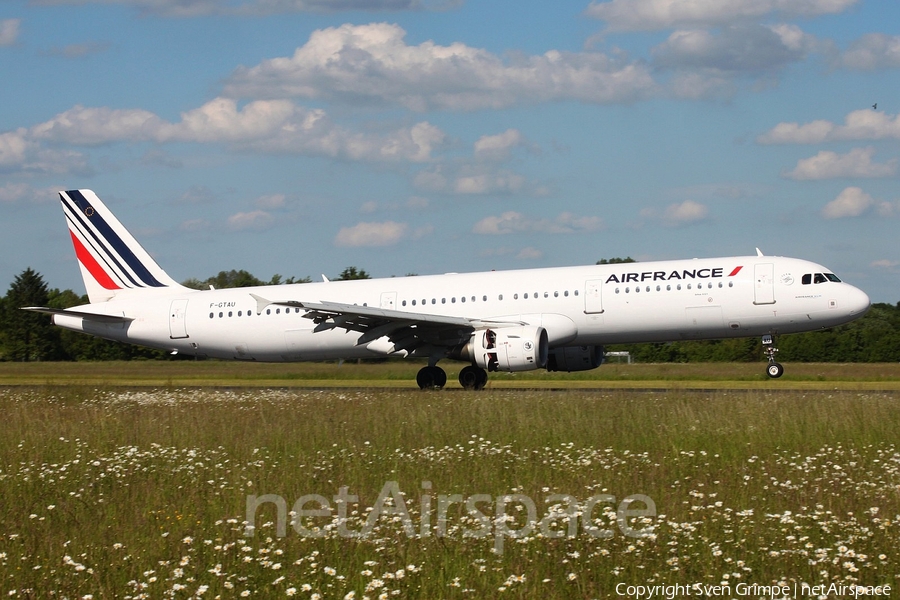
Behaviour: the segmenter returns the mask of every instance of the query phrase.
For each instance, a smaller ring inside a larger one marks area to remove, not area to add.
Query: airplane
[[[860,318],[870,307],[869,296],[820,265],[801,259],[762,255],[712,258],[337,281],[242,288],[193,290],[176,283],[156,262],[90,189],[59,192],[60,199],[90,303],[66,309],[23,307],[27,310],[51,314],[54,325],[99,337],[204,358],[270,362],[339,360],[380,357],[412,357],[428,359],[415,378],[420,389],[443,389],[448,376],[436,363],[446,358],[470,363],[459,371],[459,384],[466,389],[484,389],[490,372],[549,371],[583,371],[600,367],[607,344],[716,339],[762,336],[769,378],[781,377],[785,369],[776,360],[775,335],[825,329]]]

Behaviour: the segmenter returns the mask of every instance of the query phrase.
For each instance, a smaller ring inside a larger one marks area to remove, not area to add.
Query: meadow
[[[109,365],[67,366],[54,377],[93,378],[90,383],[34,383],[54,373],[21,365],[0,367],[0,411],[0,596],[28,598],[296,597],[301,598],[602,598],[630,592],[627,586],[700,585],[689,593],[714,597],[772,597],[752,585],[889,585],[896,596],[900,539],[900,395],[892,388],[897,367],[882,366],[881,389],[816,389],[826,376],[794,369],[794,382],[745,378],[755,389],[678,389],[683,373],[672,376],[670,389],[618,389],[594,382],[594,389],[503,389],[433,392],[372,386],[336,389],[268,384],[278,370],[258,373],[264,385],[250,385],[238,366],[212,381],[244,380],[244,386],[181,385],[185,367],[177,363],[167,371],[157,366],[120,370],[119,386],[107,381]],[[248,516],[248,502],[282,499],[290,514],[285,528],[275,502],[261,502]],[[643,381],[667,381],[660,369],[645,372]],[[322,500],[332,512],[314,515]]]

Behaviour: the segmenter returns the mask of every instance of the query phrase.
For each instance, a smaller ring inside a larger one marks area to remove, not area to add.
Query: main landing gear
[[[446,385],[447,379],[446,372],[441,368],[434,365],[429,365],[419,370],[416,379],[418,386],[423,390],[430,390],[441,389]],[[467,390],[480,390],[484,388],[488,380],[487,372],[483,369],[473,365],[463,367],[459,374],[459,382],[462,387]]]
[[[474,365],[470,365],[463,368],[460,372],[458,377],[460,385],[467,390],[480,390],[484,388],[488,380],[487,372],[483,369]]]
[[[446,372],[441,368],[434,365],[429,365],[419,370],[416,377],[417,385],[423,390],[442,389],[446,383],[447,379]]]
[[[775,346],[773,335],[763,335],[762,340],[763,350],[768,359],[767,374],[770,378],[778,378],[782,376],[784,372],[784,367],[775,360],[775,354],[779,351]]]

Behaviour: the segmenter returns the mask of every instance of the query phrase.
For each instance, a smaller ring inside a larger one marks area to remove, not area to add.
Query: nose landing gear
[[[770,378],[778,378],[782,376],[784,372],[784,367],[775,360],[775,354],[779,351],[775,346],[775,342],[772,335],[767,334],[762,337],[763,350],[768,359],[767,374]]]

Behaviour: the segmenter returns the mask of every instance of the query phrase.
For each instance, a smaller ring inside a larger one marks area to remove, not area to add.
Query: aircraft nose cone
[[[870,299],[866,293],[859,289],[851,286],[848,293],[847,304],[850,310],[850,315],[863,314],[868,311],[871,305]]]

